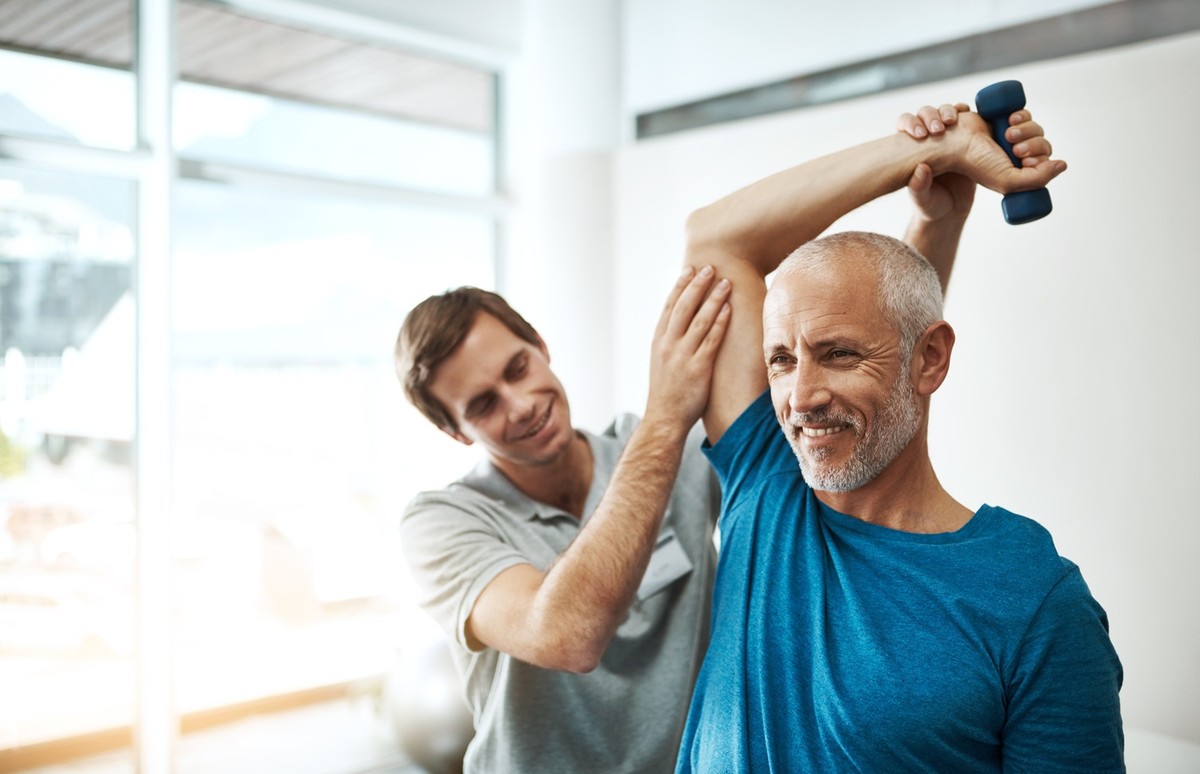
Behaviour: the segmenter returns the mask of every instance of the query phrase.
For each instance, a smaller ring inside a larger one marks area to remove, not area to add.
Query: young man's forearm
[[[624,451],[598,507],[574,541],[547,571],[531,610],[531,625],[542,633],[543,661],[558,661],[558,667],[572,671],[589,671],[596,666],[632,603],[652,555],[680,465],[688,429],[650,419],[640,422]]]

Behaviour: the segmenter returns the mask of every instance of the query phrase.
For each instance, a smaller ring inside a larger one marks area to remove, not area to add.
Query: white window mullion
[[[138,246],[134,290],[137,306],[136,349],[137,374],[135,448],[138,552],[137,563],[138,642],[135,751],[136,769],[140,774],[166,774],[172,770],[173,752],[178,731],[178,716],[173,702],[171,656],[172,550],[170,508],[171,453],[170,432],[170,303],[171,226],[175,165],[172,144],[172,93],[177,73],[175,43],[175,0],[137,0],[137,43],[136,54],[138,148],[148,156],[139,185]]]

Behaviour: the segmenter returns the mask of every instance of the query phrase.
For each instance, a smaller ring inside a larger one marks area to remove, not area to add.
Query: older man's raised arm
[[[959,112],[965,105],[924,108],[914,116],[902,116],[897,133],[801,164],[760,180],[692,213],[688,220],[685,263],[697,267],[710,266],[733,283],[731,320],[717,360],[704,420],[709,442],[716,443],[741,412],[767,387],[762,348],[762,306],[766,288],[765,279],[796,247],[820,235],[838,218],[880,196],[910,185],[919,209],[907,237],[938,269],[945,287],[970,200],[965,187],[977,183],[1004,193],[1042,187],[1067,168],[1064,162],[1049,160],[1050,144],[1026,110],[1014,114],[1010,130],[1023,140],[1019,154],[1026,165],[1017,169],[991,138],[988,126],[976,113]],[[937,179],[944,175],[959,175],[961,183],[954,178]]]

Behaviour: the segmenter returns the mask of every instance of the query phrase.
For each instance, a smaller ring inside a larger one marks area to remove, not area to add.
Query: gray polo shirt
[[[444,490],[418,494],[401,519],[401,545],[420,592],[420,604],[445,630],[474,720],[475,736],[466,753],[465,772],[533,773],[558,772],[672,772],[692,690],[707,645],[712,583],[717,561],[712,539],[720,504],[719,483],[699,448],[704,435],[699,425],[689,438],[663,524],[664,535],[671,529],[692,565],[691,571],[650,596],[636,599],[595,671],[583,675],[538,668],[489,648],[478,652],[468,649],[463,628],[480,592],[504,569],[524,562],[544,570],[567,547],[596,508],[637,420],[622,414],[603,435],[584,433],[592,448],[595,469],[582,520],[521,494],[488,460]]]

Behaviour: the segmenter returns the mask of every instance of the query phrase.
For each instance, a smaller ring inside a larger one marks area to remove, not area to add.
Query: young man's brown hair
[[[458,431],[457,423],[431,393],[430,386],[438,366],[458,348],[481,312],[490,314],[518,337],[539,347],[543,342],[533,327],[498,294],[475,287],[464,286],[427,298],[411,310],[402,324],[395,348],[396,369],[408,400],[440,429],[450,432]]]

